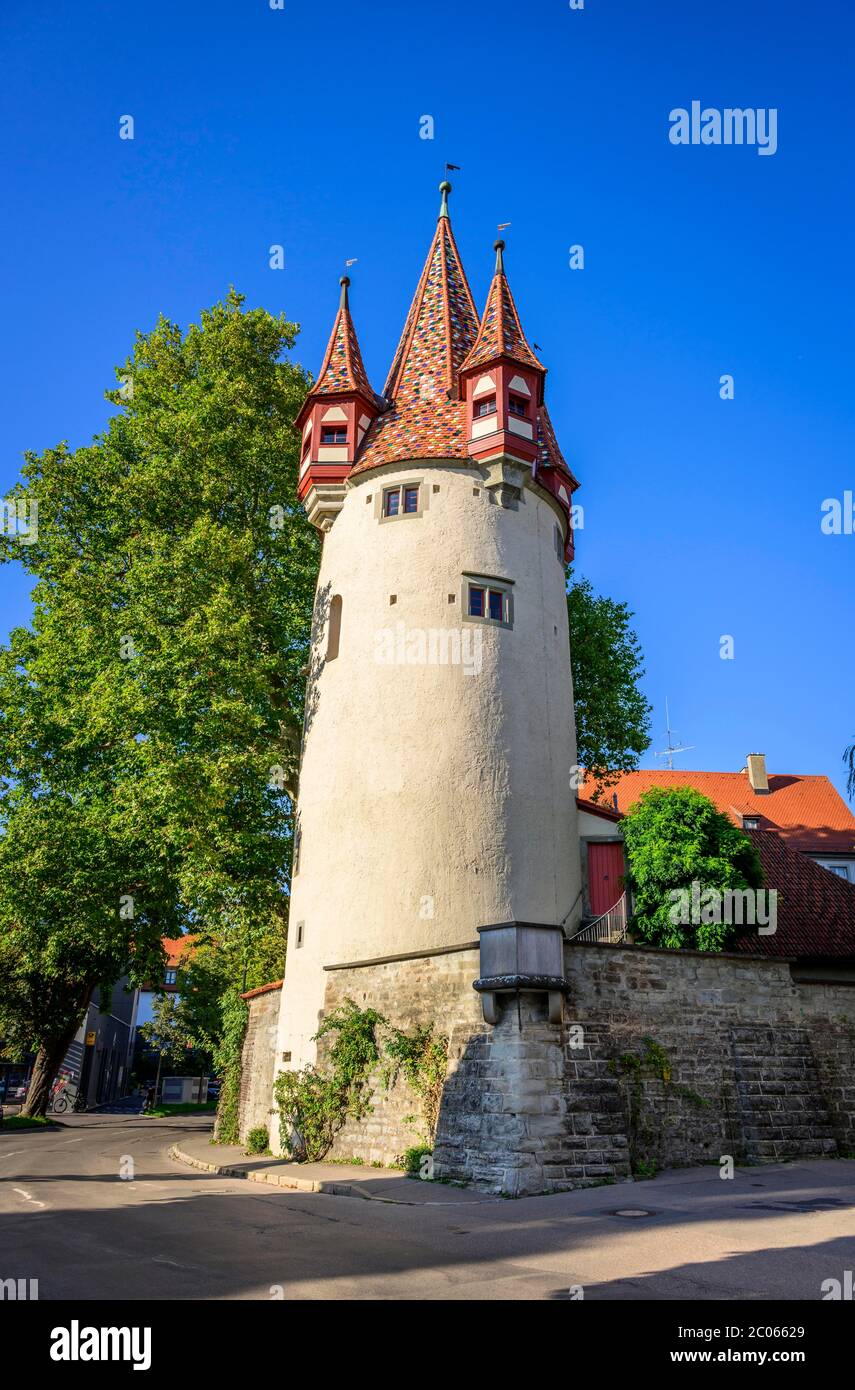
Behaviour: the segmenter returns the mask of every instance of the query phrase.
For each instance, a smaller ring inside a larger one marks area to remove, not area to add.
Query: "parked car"
[[[221,1082],[219,1078],[209,1078],[207,1090],[207,1101],[219,1101]]]

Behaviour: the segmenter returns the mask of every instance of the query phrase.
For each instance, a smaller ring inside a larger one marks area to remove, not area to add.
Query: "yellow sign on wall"
[[[86,1031],[85,1040],[85,1046],[94,1046],[96,1041],[96,1030]]]

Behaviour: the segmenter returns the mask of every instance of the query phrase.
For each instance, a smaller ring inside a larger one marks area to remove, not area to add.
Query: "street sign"
[[[96,1030],[91,1030],[86,1032],[85,1039],[85,1046],[94,1046],[96,1041]]]

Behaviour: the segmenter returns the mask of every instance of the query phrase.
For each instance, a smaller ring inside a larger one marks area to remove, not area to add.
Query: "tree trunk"
[[[57,1072],[80,1025],[81,1017],[85,1014],[93,991],[91,987],[87,987],[81,1006],[81,1012],[76,1022],[69,1023],[64,1031],[53,1038],[46,1039],[37,1052],[27,1096],[22,1107],[21,1116],[31,1118],[40,1118],[46,1115],[52,1084]]]

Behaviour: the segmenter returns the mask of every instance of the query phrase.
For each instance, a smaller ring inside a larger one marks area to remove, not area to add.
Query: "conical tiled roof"
[[[370,426],[355,473],[400,459],[434,457],[466,458],[465,403],[456,399],[458,374],[462,363],[474,343],[478,329],[477,314],[448,217],[447,194],[451,185],[443,184],[443,200],[437,226],[383,393],[392,406]]]
[[[571,482],[571,491],[579,487],[578,481],[564,458],[559,446],[547,407],[544,401],[538,408],[537,423],[538,467],[544,466],[554,468],[566,474]]]
[[[341,281],[341,299],[327,348],[318,377],[309,394],[313,396],[352,392],[359,392],[370,400],[374,400],[374,394],[367,377],[349,307],[348,298],[349,279],[345,275]]]
[[[502,357],[509,358],[542,373],[546,370],[536,357],[526,339],[504,270],[503,259],[504,242],[499,241],[494,245],[497,253],[496,267],[485,308],[476,339],[461,367],[462,371],[481,366]]]

